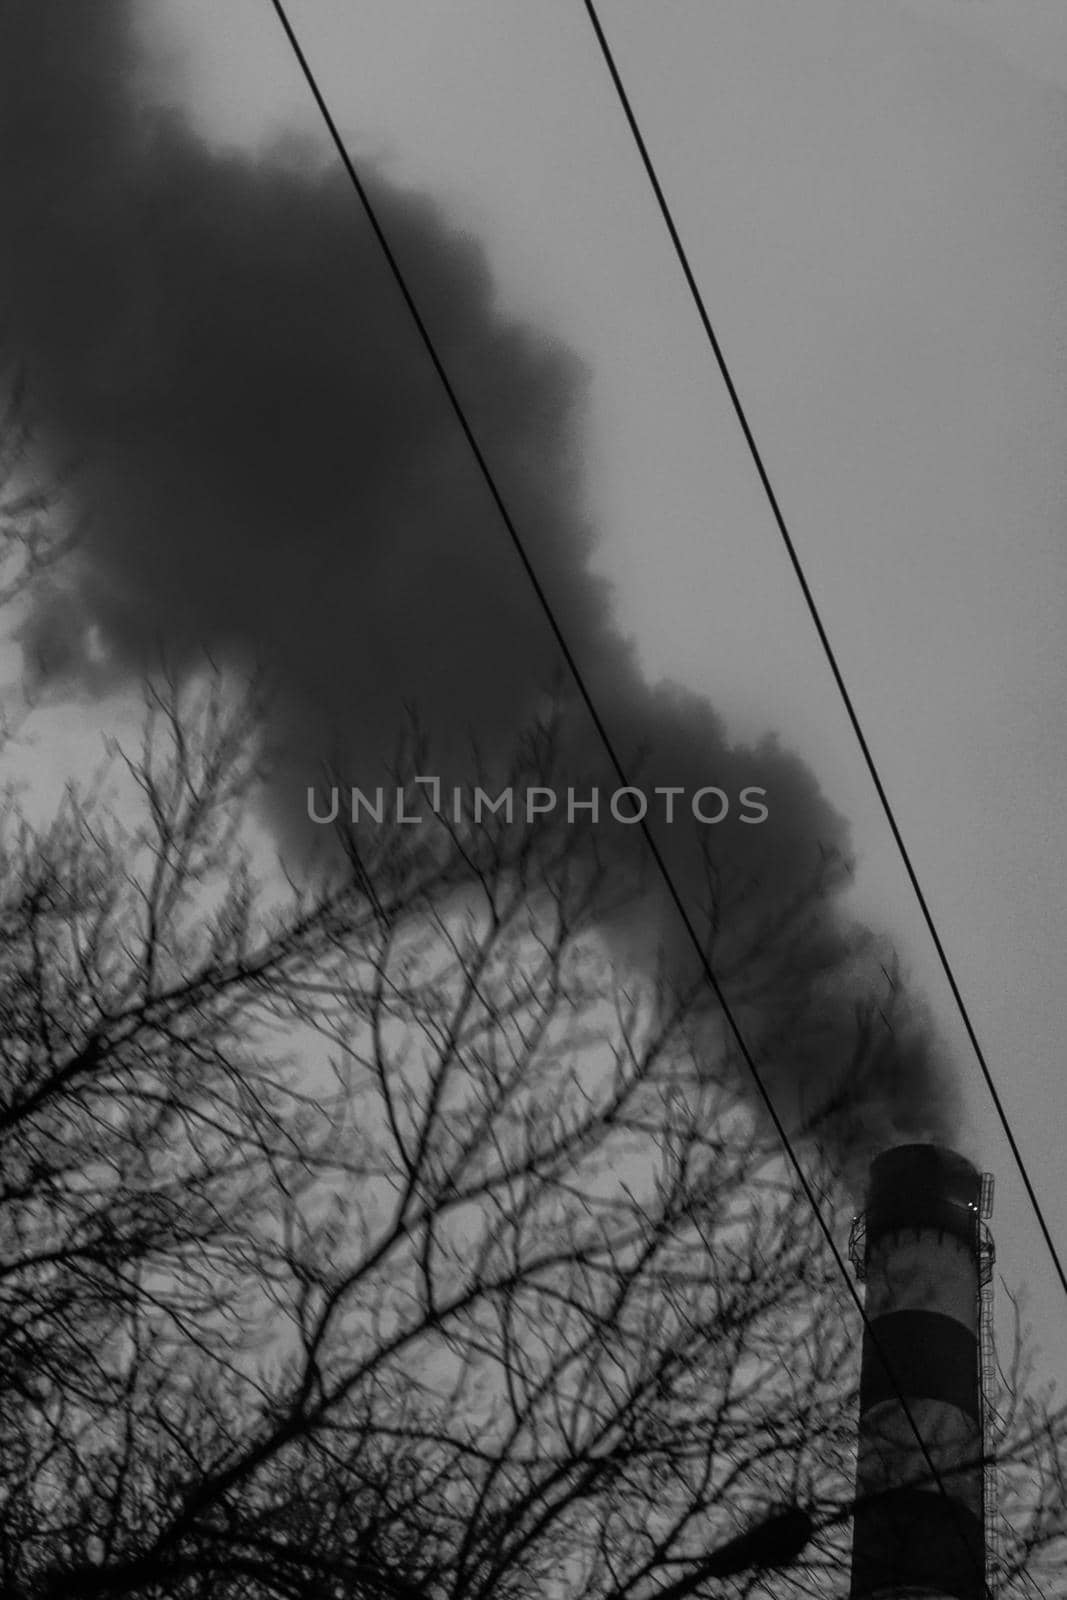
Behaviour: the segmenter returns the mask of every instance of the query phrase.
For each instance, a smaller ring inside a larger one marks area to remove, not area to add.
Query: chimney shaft
[[[853,1231],[853,1259],[867,1282],[866,1307],[870,1328],[865,1330],[861,1374],[859,1442],[850,1600],[919,1600],[982,1600],[986,1592],[985,1498],[981,1364],[982,1285],[987,1279],[992,1254],[981,1223],[986,1190],[981,1174],[964,1157],[936,1145],[904,1145],[882,1153],[871,1165],[867,1210]],[[945,1489],[932,1480],[931,1460]]]

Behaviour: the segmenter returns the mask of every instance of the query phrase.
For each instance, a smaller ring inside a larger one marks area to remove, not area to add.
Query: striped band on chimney
[[[853,1259],[867,1283],[865,1329],[861,1374],[859,1439],[850,1600],[887,1600],[904,1596],[940,1600],[984,1600],[987,1568],[981,1339],[984,1282],[988,1281],[993,1250],[981,1222],[991,1185],[969,1161],[949,1149],[929,1144],[910,1144],[885,1151],[872,1163],[866,1212],[853,1230]],[[930,1470],[933,1462],[943,1489]]]

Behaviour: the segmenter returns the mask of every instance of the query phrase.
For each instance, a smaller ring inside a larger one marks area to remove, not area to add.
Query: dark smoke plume
[[[172,663],[268,658],[283,688],[273,732],[290,779],[273,794],[274,822],[284,837],[298,829],[306,788],[338,730],[354,775],[370,786],[393,745],[405,704],[414,702],[442,763],[474,733],[488,752],[503,751],[561,665],[552,637],[344,174],[282,149],[267,157],[213,150],[178,114],[142,104],[125,0],[35,0],[0,10],[0,303],[30,377],[42,446],[54,465],[76,465],[75,491],[92,510],[91,530],[60,586],[39,594],[21,635],[28,659],[55,689],[101,689],[144,672],[164,649]],[[589,573],[592,533],[579,474],[584,372],[568,351],[500,314],[482,251],[423,196],[395,189],[377,176],[373,198],[556,614],[625,760],[645,749],[642,785],[766,789],[771,817],[757,828],[730,818],[714,831],[715,858],[736,882],[752,881],[740,917],[748,930],[792,904],[820,872],[837,889],[844,874],[826,864],[847,846],[847,831],[804,764],[770,740],[756,748],[730,747],[714,710],[684,690],[646,685],[613,625],[607,588]],[[746,1014],[769,1039],[778,1089],[809,1095],[844,1069],[854,1035],[855,965],[830,892],[790,928],[789,961],[812,1006],[790,1035],[790,1007],[750,993]],[[939,1132],[952,1096],[922,1031],[901,1022],[877,1044],[881,1089],[864,1110],[865,1138]],[[681,880],[691,881],[696,864],[688,831],[662,828],[663,846]],[[685,971],[684,942],[664,902],[655,925]],[[573,747],[589,751],[596,742],[577,705],[568,714]],[[636,829],[615,829],[617,850],[638,849]]]

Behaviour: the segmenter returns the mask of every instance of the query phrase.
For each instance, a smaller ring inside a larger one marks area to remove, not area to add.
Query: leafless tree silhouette
[[[837,1594],[846,1583],[857,1322],[828,1252],[728,1054],[709,1059],[702,997],[613,968],[596,934],[606,897],[639,893],[599,854],[595,830],[487,816],[476,826],[338,828],[345,862],[279,885],[242,829],[259,773],[255,701],[210,675],[200,689],[150,688],[143,746],[134,757],[114,748],[109,775],[34,828],[10,804],[0,836],[0,1590],[12,1600],[108,1595],[177,1600],[575,1596],[630,1600],[740,1592]],[[1063,1522],[1063,1417],[1023,1399],[1005,1420],[1005,1477],[1027,1504],[1010,1582],[1021,1594],[1055,1553]],[[553,760],[550,727],[519,743],[514,780],[544,781]],[[828,1213],[843,1230],[848,1198],[827,1168],[817,1174]]]
[[[24,369],[6,350],[5,330],[0,326],[0,606],[6,605],[23,593],[31,582],[39,580],[62,560],[74,543],[79,531],[77,520],[60,514],[63,483],[45,482],[32,454],[33,424],[29,386]]]

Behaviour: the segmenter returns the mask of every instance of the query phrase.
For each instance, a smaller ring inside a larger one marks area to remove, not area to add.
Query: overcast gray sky
[[[1067,1111],[1063,953],[1067,940],[1067,694],[1065,490],[1067,27],[1060,4],[1002,0],[605,0],[601,13],[852,693],[1054,1232],[1067,1250],[1067,1200],[1061,1146]],[[502,305],[554,329],[589,365],[591,440],[583,469],[597,555],[650,676],[668,675],[709,696],[735,735],[776,730],[814,766],[831,804],[851,817],[861,861],[856,908],[894,933],[969,1078],[970,1131],[999,1182],[995,1232],[1008,1282],[1031,1281],[1035,1329],[1055,1368],[1067,1370],[1067,1311],[935,968],[919,919],[578,0],[292,0],[291,13],[341,127],[396,181],[430,189],[486,247]],[[212,140],[250,146],[292,127],[320,140],[317,118],[266,0],[153,0],[138,10],[159,66],[153,89],[183,101]]]
[[[1067,681],[1065,504],[1067,20],[1059,4],[924,0],[868,5],[822,0],[608,0],[601,13],[926,891],[1057,1238],[1067,1240],[1062,1130],[1067,1123],[1067,993],[1061,977],[1067,936]],[[594,450],[587,464],[600,553],[647,668],[708,692],[737,733],[776,728],[813,763],[829,795],[852,819],[863,864],[856,897],[865,915],[891,926],[971,1074],[969,1106],[998,1185],[996,1232],[1008,1280],[1031,1279],[1037,1332],[1064,1369],[1066,1313],[902,876],[578,3],[511,0],[295,0],[291,11],[339,122],[397,178],[430,185],[486,244],[504,302],[555,326],[591,363]],[[265,4],[161,0],[158,34],[188,45],[187,82],[204,124],[220,138],[257,141],[281,123],[317,132],[314,115]]]

